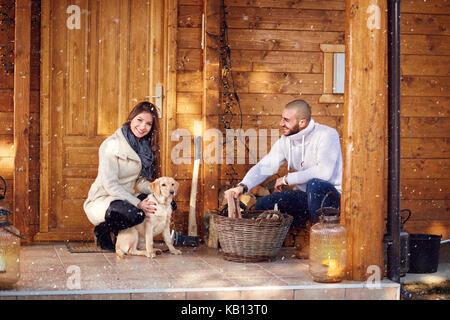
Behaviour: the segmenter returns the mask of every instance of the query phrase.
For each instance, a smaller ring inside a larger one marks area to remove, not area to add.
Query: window
[[[320,103],[344,103],[345,71],[345,45],[339,45],[321,44],[320,47],[324,55],[324,72],[323,93],[319,100]]]

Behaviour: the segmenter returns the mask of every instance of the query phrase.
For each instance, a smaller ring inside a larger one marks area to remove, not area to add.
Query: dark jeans
[[[114,244],[110,235],[111,232],[117,236],[119,231],[125,229],[132,227],[143,222],[145,218],[144,212],[127,201],[121,200],[115,200],[110,203],[105,215],[105,221],[96,226],[94,230],[94,233],[101,248],[107,250],[114,250]],[[142,201],[147,197],[147,194],[141,194],[137,197]]]
[[[319,214],[315,211],[321,208],[322,201],[327,193],[332,191],[335,192],[328,195],[324,202],[323,207],[329,207],[340,208],[340,194],[333,185],[326,181],[319,179],[312,179],[307,183],[306,192],[298,190],[288,190],[271,194],[258,199],[255,206],[255,210],[273,210],[275,204],[277,204],[280,212],[292,215],[294,219],[293,222],[293,226],[298,227],[305,227],[308,218],[312,226],[319,221]]]

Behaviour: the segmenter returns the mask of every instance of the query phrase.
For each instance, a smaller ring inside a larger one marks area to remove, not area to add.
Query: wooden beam
[[[15,37],[14,60],[14,149],[15,153],[14,164],[14,178],[13,223],[28,240],[29,234],[30,213],[29,206],[29,165],[30,151],[29,147],[30,123],[30,77],[31,55],[30,49],[31,27],[31,2],[27,0],[16,0],[15,5]]]
[[[51,174],[49,166],[52,151],[51,144],[51,130],[50,125],[51,121],[50,102],[50,91],[52,76],[50,58],[50,26],[51,22],[50,15],[50,0],[41,0],[41,59],[40,82],[40,199],[39,203],[40,209],[39,216],[39,231],[44,233],[49,231],[49,219],[51,191]]]
[[[162,175],[174,176],[175,171],[171,169],[172,165],[170,153],[171,141],[171,134],[176,129],[177,101],[177,75],[176,68],[178,44],[177,43],[177,28],[178,6],[178,0],[165,0],[165,26],[168,28],[164,38],[166,51],[164,63],[166,67],[164,76],[166,85],[165,91],[166,97],[165,101],[163,102],[166,112],[164,116],[164,127],[166,131],[164,133],[165,136],[163,149],[166,155],[165,159],[161,159],[162,171]]]
[[[221,26],[221,11],[222,9],[220,0],[204,0],[204,33],[203,64],[203,104],[202,117],[204,132],[209,129],[219,129],[218,117],[216,116],[221,109],[219,108],[220,102],[219,88],[220,82],[220,48]],[[218,208],[220,166],[217,162],[211,163],[207,163],[203,160],[203,181],[202,185],[203,205],[202,210],[200,215],[203,221],[203,212],[206,210],[213,210]],[[203,148],[204,153],[206,145],[210,143],[220,143],[212,140],[204,143]]]
[[[378,266],[383,276],[383,238],[385,226],[384,219],[387,210],[386,199],[386,184],[384,179],[386,132],[387,97],[386,56],[387,51],[386,12],[386,0],[346,0],[346,83],[344,103],[343,155],[344,159],[343,187],[341,204],[342,220],[348,231],[348,277],[353,280],[366,280],[372,273],[368,273],[368,266]]]

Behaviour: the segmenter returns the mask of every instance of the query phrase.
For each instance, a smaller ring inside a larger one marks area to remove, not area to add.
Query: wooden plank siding
[[[258,143],[258,148],[264,150],[256,155],[259,160],[270,148],[273,143],[270,134],[272,129],[278,130],[281,112],[286,103],[295,99],[303,98],[311,104],[314,119],[337,129],[342,136],[343,103],[323,104],[318,102],[323,93],[324,67],[324,57],[320,47],[321,44],[344,44],[345,28],[345,1],[230,1],[225,1],[227,13],[226,17],[229,30],[229,39],[231,50],[231,59],[236,89],[239,96],[242,110],[242,126],[244,130],[254,129],[259,134],[261,129],[267,130],[266,145]],[[239,175],[235,178],[241,180],[251,165],[247,151],[245,164],[239,164],[236,154],[233,167]],[[225,165],[221,177],[221,185],[226,185],[230,179],[226,174],[230,172]],[[237,115],[231,128],[238,129],[240,125],[238,111],[234,110]],[[280,175],[287,169],[281,168]]]
[[[334,44],[343,44],[345,25],[345,1],[311,1],[294,10],[289,2],[285,1],[283,6],[277,2],[246,1],[245,8],[240,1],[225,1],[234,80],[236,89],[241,102],[243,130],[268,130],[268,138],[263,146],[258,142],[260,148],[268,151],[275,140],[270,139],[270,129],[279,129],[279,120],[283,106],[288,102],[301,96],[310,102],[313,107],[314,115],[319,121],[341,130],[343,104],[318,104],[323,87],[323,55],[320,49],[321,43]],[[202,33],[202,1],[184,0],[179,1],[178,28],[177,89],[177,128],[184,128],[192,133],[194,120],[200,120],[202,115],[203,65],[203,51],[201,47]],[[178,196],[181,210],[188,211],[189,189],[192,172],[192,165],[173,165],[178,169],[176,175],[181,182],[181,186],[188,189]],[[218,112],[207,108],[205,112],[209,128],[213,127],[222,128],[221,119],[222,109]],[[217,193],[221,187],[229,187],[230,179],[229,165],[218,166],[219,176],[219,186],[214,186]],[[239,173],[235,178],[240,180],[251,166],[247,152],[243,164],[237,164],[239,160],[235,152],[233,168]],[[236,115],[231,127],[237,130],[240,126],[240,118]],[[217,209],[218,203],[213,207],[209,207],[204,210]],[[259,160],[266,152],[256,155]]]
[[[203,0],[178,0],[177,37],[177,57],[176,70],[177,74],[176,93],[176,125],[173,129],[187,129],[193,137],[193,122],[202,120],[203,96],[203,52],[201,44],[202,38],[202,24]],[[173,173],[174,178],[180,183],[179,192],[177,196],[177,214],[174,218],[174,222],[178,230],[187,234],[188,230],[188,217],[193,165],[193,157],[190,165],[186,164],[177,164],[170,162],[171,167],[169,171]],[[197,216],[200,216],[200,211],[202,195],[197,196]],[[169,140],[169,148],[172,149],[180,142]],[[203,181],[200,174],[199,179],[199,186]],[[201,165],[199,173],[203,171],[203,165]]]
[[[243,112],[243,128],[269,129],[278,127],[279,115],[283,106],[289,101],[302,97],[311,104],[314,118],[337,129],[342,136],[343,103],[318,103],[323,89],[323,54],[320,49],[320,44],[343,44],[345,35],[345,1],[294,1],[256,0],[246,1],[230,0],[226,1],[232,64],[236,86],[240,99]],[[446,1],[438,0],[424,2],[415,0],[402,2],[402,16],[401,69],[402,73],[401,166],[402,208],[411,208],[415,214],[408,224],[412,232],[435,232],[449,236],[448,209],[448,178],[445,173],[448,168],[450,99],[449,94],[449,18],[450,10]],[[177,116],[178,127],[189,128],[191,123],[200,117],[202,80],[201,75],[202,64],[201,35],[201,1],[187,1],[180,1],[179,8]],[[252,165],[248,164],[234,164],[239,180]],[[227,185],[229,179],[225,164],[220,173],[220,186]],[[179,169],[179,175],[189,180],[192,170],[188,164]],[[238,123],[234,123],[232,128],[239,128]]]
[[[450,177],[448,173],[450,169],[450,64],[450,4],[445,0],[422,1],[402,0],[401,14],[401,115],[401,209],[412,209],[412,216],[405,226],[406,230],[412,233],[426,233],[441,234],[447,239],[450,235],[449,195]]]

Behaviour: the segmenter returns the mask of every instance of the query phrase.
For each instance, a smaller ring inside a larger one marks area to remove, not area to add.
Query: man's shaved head
[[[309,105],[303,100],[298,99],[290,102],[285,106],[285,108],[290,109],[294,109],[296,110],[297,120],[306,119],[308,123],[309,122],[311,118],[311,109]]]

